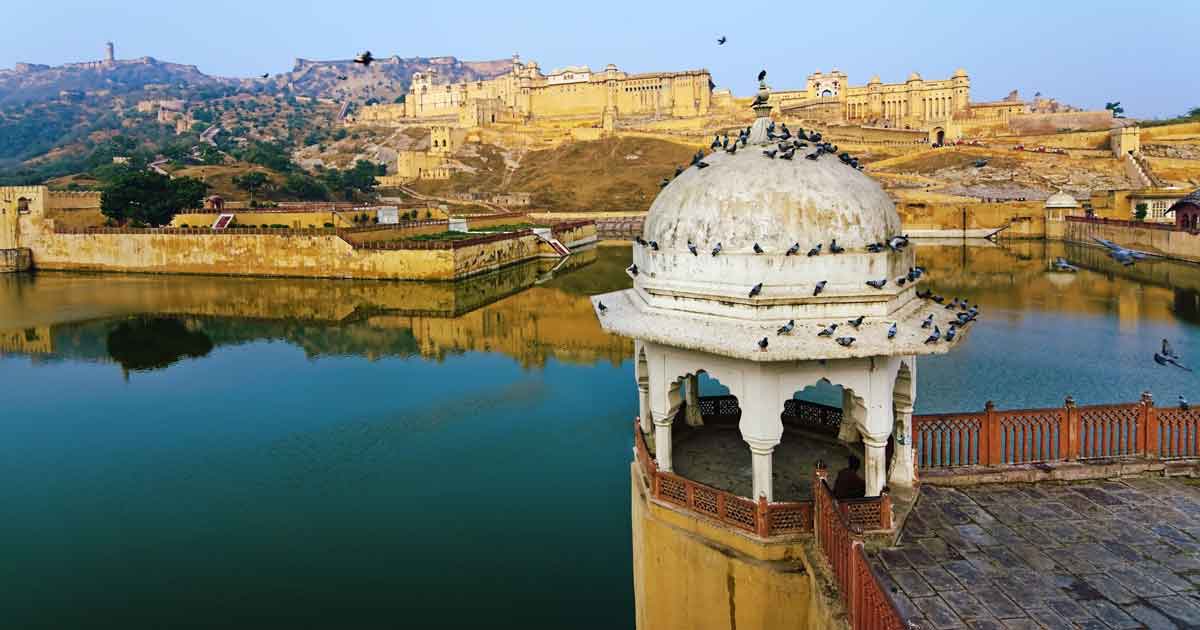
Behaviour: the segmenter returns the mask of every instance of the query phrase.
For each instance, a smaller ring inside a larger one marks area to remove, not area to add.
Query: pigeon
[[[1065,259],[1058,256],[1052,264],[1055,271],[1073,273],[1078,271],[1078,267],[1071,264]]]
[[[921,275],[916,271],[917,267],[913,267],[908,270],[906,276],[907,280],[911,282],[915,282]],[[918,297],[920,297],[920,293],[918,291]]]
[[[729,146],[725,149],[726,153],[727,153],[732,155],[736,153],[737,149],[737,144],[736,142]]]
[[[716,256],[722,251],[722,246],[720,242],[718,242],[716,246],[712,249],[711,255],[715,257]]]
[[[637,276],[639,272],[636,264],[634,264],[627,268],[627,271],[631,273],[632,275]]]
[[[757,296],[761,293],[763,286],[761,282],[755,285],[750,289],[749,294],[749,298],[753,298]]]
[[[933,324],[934,316],[931,312],[921,325],[921,328],[929,328]]]
[[[790,149],[785,152],[778,157],[783,160],[788,160],[788,161],[792,160],[795,154],[795,149]]]
[[[869,253],[879,253],[882,251],[883,247],[880,243],[872,243],[868,244],[866,248]]]
[[[832,239],[829,250],[831,254],[839,254],[844,252],[845,250],[844,248],[838,245],[836,239]]]
[[[754,243],[753,250],[755,254],[762,254],[764,250],[760,247],[758,243]]]
[[[768,132],[774,132],[776,128],[775,122],[771,120],[768,124],[767,129]]]
[[[634,240],[638,245],[643,246],[643,247],[647,245],[647,243],[639,234],[637,237],[636,235]]]
[[[944,301],[944,297],[940,295],[932,295],[931,298],[935,303],[942,304]]]
[[[940,340],[941,336],[940,329],[935,325],[932,333],[926,339],[924,342],[926,344],[931,344],[935,343]]]
[[[698,256],[697,246],[689,240],[687,244],[687,247],[690,253],[694,256]]]
[[[860,327],[864,320],[866,316],[861,315],[857,318],[852,320],[847,320],[847,323],[851,325],[856,329]]]
[[[648,242],[650,246],[653,251],[659,251],[659,246],[657,242],[657,241],[652,240]]]
[[[793,319],[787,323],[777,329],[777,335],[782,335],[791,333],[795,326],[795,320]]]
[[[893,322],[889,327],[887,333],[887,339],[893,339],[897,332],[897,323]]]
[[[847,337],[839,337],[834,340],[839,344],[844,347],[850,347],[853,343],[855,341],[855,337],[845,336]]]
[[[761,70],[757,77],[757,80],[761,82],[765,80],[766,74],[766,70]]]
[[[1176,358],[1179,358],[1179,355],[1173,349],[1168,340],[1164,338],[1162,339],[1161,352],[1164,356]]]
[[[959,325],[965,325],[976,319],[976,317],[973,313],[969,312],[962,312],[957,314],[956,318]]]
[[[805,155],[806,159],[816,161],[824,152],[823,148],[818,147],[816,151],[812,153]]]
[[[928,289],[924,290],[925,291],[917,290],[916,296],[921,299],[928,299],[932,297],[932,291]]]
[[[809,145],[808,144],[799,140],[793,140],[793,147],[797,149],[805,148]]]
[[[888,247],[896,251],[902,250],[909,242],[907,235],[899,235],[888,240]]]
[[[605,314],[608,309],[609,308],[600,301],[597,302],[597,307],[599,311],[602,315]]]
[[[348,77],[345,75],[338,75],[337,78],[338,80],[343,81],[347,80]]]
[[[1192,370],[1178,362],[1175,358],[1164,356],[1156,352],[1154,355],[1154,360],[1161,365],[1165,365],[1169,364],[1190,372]]]
[[[824,289],[827,283],[826,279],[817,282],[814,288],[813,295],[814,297],[820,294]]]
[[[728,134],[725,134],[722,139],[721,146],[723,148],[727,149],[729,146],[729,139]]]
[[[697,153],[693,157],[690,164],[694,166],[701,162],[704,156],[703,150],[698,150]]]
[[[790,256],[795,255],[799,252],[800,248],[798,241],[786,251],[785,256]]]
[[[952,323],[945,334],[944,339],[947,342],[952,342],[957,332],[957,329]]]
[[[698,161],[695,165],[698,169],[702,169],[706,168],[710,166],[709,164],[703,161]]]
[[[710,148],[714,150],[720,147],[721,145],[720,135],[718,133],[714,138],[710,146]]]
[[[1191,408],[1186,398],[1181,394],[1178,396],[1179,408],[1180,410],[1187,411]]]
[[[361,53],[354,58],[354,62],[362,65],[365,67],[369,66],[374,60],[373,54],[369,51],[365,51]]]
[[[767,350],[769,342],[767,337],[763,337],[758,343],[760,350],[765,352]]]
[[[671,180],[667,178],[663,178],[660,183],[660,188],[664,188],[668,185],[669,185]]]
[[[681,167],[677,167],[675,171],[675,177],[677,177],[682,173],[684,169]]]
[[[885,279],[866,281],[867,285],[880,291],[887,283],[886,277]]]
[[[777,153],[777,149],[772,149],[770,150],[763,150],[762,154],[769,158],[774,159]]]
[[[838,325],[837,323],[833,323],[819,332],[817,336],[826,337],[831,337],[837,329]]]
[[[720,36],[717,40],[718,45],[723,45],[725,44],[727,40],[725,36]]]
[[[822,247],[822,243],[818,243],[818,244],[808,251],[807,256],[812,257],[819,255]]]
[[[895,279],[896,284],[899,286],[903,287],[907,282],[908,281],[906,276],[899,276],[899,277]]]
[[[261,78],[265,79],[269,77],[269,73],[265,73],[261,75]]]

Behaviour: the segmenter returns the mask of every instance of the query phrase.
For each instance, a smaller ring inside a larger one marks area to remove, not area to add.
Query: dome
[[[706,156],[707,169],[688,168],[660,192],[645,218],[644,239],[657,241],[661,248],[685,251],[689,240],[701,247],[722,243],[723,252],[752,252],[755,243],[768,252],[782,253],[798,241],[805,252],[814,245],[837,239],[839,245],[849,250],[865,248],[867,244],[883,242],[899,233],[901,223],[893,202],[876,181],[861,172],[842,163],[836,156],[824,156],[815,161],[802,158],[814,149],[800,149],[793,160],[769,159],[762,154],[764,147],[752,143],[732,156],[722,151]]]
[[[881,78],[877,75],[875,75],[870,78],[869,84],[880,84],[881,82]]]
[[[754,361],[770,362],[877,356],[919,355],[946,352],[951,344],[926,344],[925,320],[949,326],[952,317],[942,305],[918,297],[915,250],[895,239],[903,229],[895,206],[877,182],[832,154],[806,159],[818,151],[814,144],[796,149],[793,160],[765,157],[762,151],[776,149],[776,141],[768,138],[768,117],[755,120],[747,143],[732,154],[719,150],[704,157],[705,168],[688,167],[665,186],[650,207],[628,271],[634,287],[592,297],[604,330],[658,344]],[[816,334],[832,323],[841,325],[855,340],[849,348]],[[769,335],[771,352],[762,351],[759,341]],[[840,251],[831,252],[835,238]],[[898,334],[886,334],[893,325]]]
[[[908,81],[918,81],[922,80],[920,75],[916,72],[912,72],[908,77]]]
[[[957,68],[953,75],[953,78],[964,78],[968,76],[964,68]]]
[[[1044,207],[1049,208],[1078,208],[1079,204],[1075,198],[1062,190],[1048,197]]]

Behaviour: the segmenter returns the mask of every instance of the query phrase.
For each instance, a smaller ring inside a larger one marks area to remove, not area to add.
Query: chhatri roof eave
[[[920,327],[920,323],[931,313],[944,334],[954,313],[935,303],[915,299],[891,316],[867,319],[857,331],[842,320],[836,336],[853,336],[857,340],[850,348],[843,347],[830,338],[817,337],[816,332],[836,318],[824,321],[798,320],[792,334],[778,336],[775,331],[784,321],[752,321],[659,309],[646,304],[634,288],[592,296],[593,306],[603,329],[610,333],[672,347],[762,363],[918,355],[945,354],[958,345],[975,324],[959,329],[954,342],[923,343],[931,331]],[[898,333],[895,339],[886,339],[887,328],[894,321],[898,323]],[[769,342],[767,351],[758,350],[757,341],[766,336]],[[606,308],[604,313],[599,312],[597,305],[602,302]]]

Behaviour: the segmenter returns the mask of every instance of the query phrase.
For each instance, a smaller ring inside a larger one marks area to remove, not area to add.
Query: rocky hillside
[[[17,64],[16,69],[0,69],[0,105],[22,104],[60,99],[70,100],[91,96],[116,96],[153,89],[229,85],[238,84],[237,80],[210,76],[200,72],[196,66],[159,61],[149,56],[133,60],[119,60],[111,64],[93,62],[51,66],[32,64]]]
[[[413,73],[436,70],[442,80],[453,82],[483,80],[499,76],[511,68],[511,60],[479,61],[462,61],[452,56],[402,58],[394,56],[379,59],[366,68],[350,60],[318,61],[297,59],[291,72],[275,75],[262,82],[262,87],[268,91],[327,98],[358,103],[374,102],[391,103],[406,93]]]

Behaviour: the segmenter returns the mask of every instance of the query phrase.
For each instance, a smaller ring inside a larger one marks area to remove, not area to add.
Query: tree
[[[315,178],[302,173],[293,173],[288,175],[283,185],[282,190],[285,194],[303,200],[328,200],[329,192],[323,184]]]
[[[256,193],[266,187],[269,183],[269,179],[264,173],[257,171],[251,171],[243,175],[234,177],[233,182],[237,187],[249,193],[252,201],[254,201]]]
[[[101,213],[121,225],[125,224],[159,226],[167,224],[179,210],[201,207],[203,199],[208,190],[208,184],[187,176],[176,179],[150,171],[138,169],[123,169],[114,173],[102,192],[101,199]]]
[[[1115,102],[1106,102],[1105,109],[1110,111],[1114,118],[1122,118],[1125,110],[1124,110],[1119,101]]]
[[[1140,221],[1144,221],[1147,216],[1148,212],[1148,207],[1146,203],[1139,203],[1135,205],[1135,211],[1134,216],[1135,220]]]

